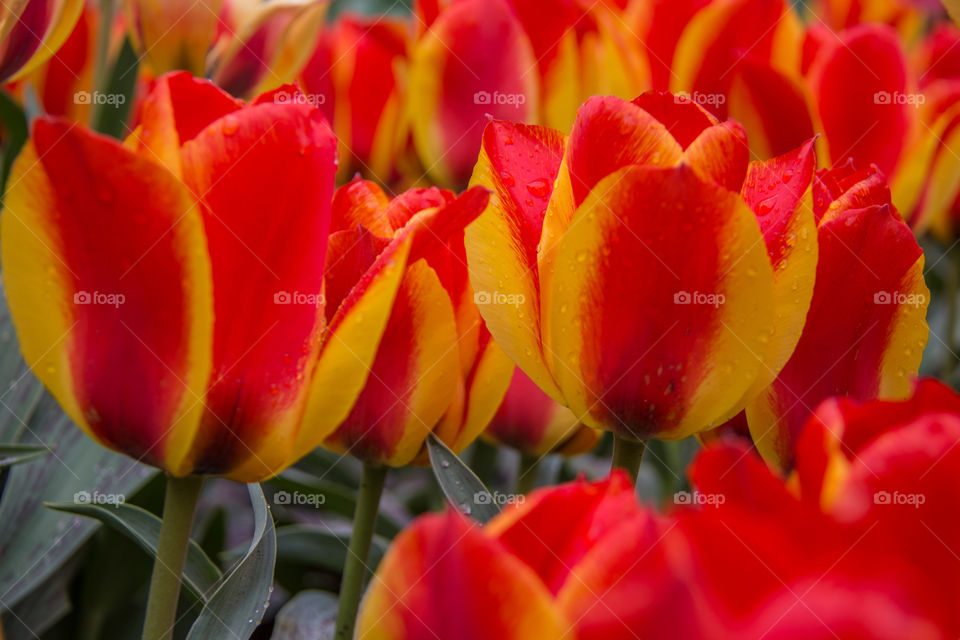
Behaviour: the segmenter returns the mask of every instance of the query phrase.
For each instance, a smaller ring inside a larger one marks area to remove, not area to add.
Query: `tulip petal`
[[[591,548],[626,520],[643,516],[631,483],[623,472],[615,472],[605,480],[594,482],[578,481],[556,487],[532,492],[525,501],[505,510],[487,524],[487,531],[494,536],[515,556],[532,568],[551,592],[557,594],[568,580],[571,572],[589,552]],[[562,527],[554,526],[561,520],[566,524]]]
[[[756,220],[737,195],[699,179],[690,167],[683,165],[670,169],[629,166],[601,181],[578,211],[566,233],[558,257],[546,335],[556,359],[555,374],[572,411],[588,425],[613,430],[633,438],[679,438],[704,429],[735,405],[755,378],[767,333],[772,329],[773,314],[771,269]]]
[[[356,637],[366,640],[388,639],[421,640],[440,638],[457,638],[463,640],[562,638],[568,626],[535,574],[476,526],[457,513],[449,512],[445,515],[426,515],[397,538],[384,558],[363,600],[358,619]]]
[[[838,211],[823,219],[818,230],[819,254],[813,297],[802,335],[790,359],[772,385],[746,408],[750,431],[759,451],[768,462],[786,470],[793,466],[793,446],[806,417],[819,402],[832,395],[847,395],[859,399],[906,396],[910,389],[909,376],[917,371],[928,334],[925,317],[929,296],[922,274],[923,255],[911,232],[890,205],[875,205],[865,208]]]
[[[214,364],[204,423],[194,448],[196,470],[209,473],[232,473],[231,477],[247,479],[265,477],[288,461],[306,399],[309,376],[318,355],[323,318],[322,282],[335,168],[335,140],[320,112],[304,105],[267,104],[252,106],[217,120],[183,146],[182,160],[185,183],[204,200],[204,221],[213,268],[215,317]],[[249,302],[242,316],[235,315],[239,299]]]
[[[200,212],[193,198],[163,166],[140,157],[113,140],[87,132],[65,121],[40,119],[34,124],[33,138],[17,159],[10,179],[2,222],[2,244],[6,294],[26,361],[56,397],[70,417],[91,436],[107,446],[180,475],[191,471],[182,459],[203,414],[203,397],[209,377],[213,320],[211,304],[211,270]]]
[[[130,24],[130,34],[135,40],[145,60],[155,73],[162,73],[177,69],[183,69],[196,76],[202,76],[205,69],[205,61],[210,44],[214,39],[222,0],[130,0],[126,2]]]
[[[243,105],[209,81],[194,77],[186,72],[173,72],[157,79],[152,90],[144,99],[140,108],[140,125],[126,140],[131,147],[160,161],[179,177],[182,172],[180,154],[180,148],[195,137],[215,120],[240,109]]]
[[[411,56],[408,88],[410,99],[408,107],[414,145],[423,164],[437,181],[446,185],[453,185],[466,179],[475,163],[487,115],[517,121],[533,121],[538,110],[538,76],[532,47],[520,23],[505,0],[462,0],[445,8],[416,46]]]
[[[682,150],[663,124],[639,107],[622,99],[610,97],[592,97],[581,106],[568,143],[568,165],[571,176],[574,205],[579,206],[601,179],[624,166],[632,164],[641,165],[673,166],[681,161]]]
[[[684,152],[684,158],[703,180],[711,181],[732,191],[739,192],[745,178],[750,158],[750,154],[745,130],[739,123],[729,120],[706,128],[690,145]]]
[[[907,110],[914,107],[898,100],[907,98],[907,70],[905,57],[895,32],[885,25],[864,24],[850,28],[817,55],[810,72],[810,80],[818,107],[820,120],[833,164],[840,164],[850,157],[861,168],[874,162],[886,176],[893,175],[902,151],[909,124]]]
[[[424,441],[450,404],[453,390],[449,381],[458,377],[459,359],[456,328],[451,303],[436,274],[424,261],[409,266],[393,303],[393,308],[367,381],[348,416],[323,444],[325,448],[345,452],[366,462],[399,466],[407,465],[419,451]]]
[[[382,189],[374,183],[358,177],[349,183],[337,189],[334,195],[331,217],[331,232],[354,230],[358,224],[376,235],[390,237],[393,231],[384,213],[389,201]]]
[[[540,326],[540,291],[537,248],[545,231],[545,211],[556,195],[553,185],[558,173],[565,140],[561,133],[547,128],[494,121],[486,129],[480,154],[471,184],[490,189],[491,197],[487,210],[467,229],[465,235],[471,284],[486,325],[501,348],[547,393],[556,398],[561,397],[544,359]]]
[[[666,91],[647,91],[631,101],[652,116],[665,127],[681,147],[685,150],[706,128],[719,123],[715,117],[698,104],[683,94],[672,94]]]
[[[84,10],[85,0],[29,0],[25,2],[13,2],[12,6],[4,5],[2,12],[11,14],[0,27],[0,82],[6,83],[18,80],[29,74],[53,56],[67,40]]]
[[[757,354],[763,358],[758,376],[746,394],[744,400],[751,400],[772,382],[787,362],[800,339],[813,294],[818,253],[817,232],[813,210],[807,201],[816,161],[813,139],[792,152],[765,162],[751,162],[741,194],[744,200],[757,217],[773,269],[775,326],[768,337],[765,349]]]

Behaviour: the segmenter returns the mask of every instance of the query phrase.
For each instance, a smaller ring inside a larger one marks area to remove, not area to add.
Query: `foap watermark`
[[[526,96],[521,93],[504,93],[497,91],[490,92],[481,90],[476,92],[473,97],[475,105],[510,105],[517,108],[526,103]]]
[[[125,295],[121,293],[106,293],[97,291],[91,292],[83,291],[79,291],[74,294],[73,300],[76,305],[102,305],[113,306],[116,308],[125,303]]]
[[[273,101],[278,104],[304,104],[314,106],[319,106],[326,103],[326,95],[318,93],[304,93],[297,91],[292,92],[286,91],[277,91],[273,96]]]
[[[78,105],[90,104],[97,105],[108,105],[118,107],[126,103],[126,96],[121,93],[106,93],[98,91],[91,92],[85,91],[77,91],[74,95],[74,103]]]
[[[681,505],[713,506],[715,507],[725,503],[725,495],[721,494],[705,493],[697,491],[687,492],[689,491],[679,491],[674,494],[673,498],[674,504]]]
[[[675,103],[693,102],[701,106],[717,106],[725,104],[726,100],[726,95],[719,93],[705,93],[697,91],[691,93],[683,91],[674,95],[674,99]]]
[[[322,306],[325,301],[324,294],[310,293],[279,291],[274,294],[274,303],[280,305],[308,305],[318,307]]]
[[[321,493],[306,493],[298,491],[291,492],[285,491],[274,492],[273,501],[275,505],[296,506],[309,506],[317,508],[325,504],[325,495]]]
[[[511,305],[517,307],[525,303],[525,296],[522,294],[508,294],[495,291],[493,292],[479,291],[474,294],[474,302],[478,305]]]
[[[474,503],[479,505],[492,504],[501,506],[515,504],[524,504],[526,496],[521,494],[502,493],[498,491],[488,492],[481,491],[474,494]]]
[[[905,93],[898,91],[891,92],[883,91],[879,91],[874,94],[874,103],[878,105],[911,105],[918,108],[926,102],[926,96],[922,93]]]
[[[904,493],[897,491],[891,492],[883,491],[879,491],[874,494],[874,504],[879,505],[909,505],[918,508],[925,503],[926,499],[924,494],[920,493]]]
[[[107,505],[117,507],[125,503],[125,494],[104,493],[94,490],[93,492],[85,491],[76,492],[73,497],[73,503],[83,505]]]
[[[874,298],[874,303],[880,305],[887,305],[892,304],[919,307],[926,303],[926,295],[917,293],[902,293],[898,291],[889,292],[885,291],[880,291],[875,293]]]
[[[702,293],[697,291],[691,292],[683,291],[679,291],[674,294],[674,304],[681,305],[707,305],[717,307],[725,303],[725,295],[721,293]]]

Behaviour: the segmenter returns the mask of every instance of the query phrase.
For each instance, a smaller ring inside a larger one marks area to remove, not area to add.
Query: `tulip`
[[[392,184],[400,180],[403,168],[397,166],[408,140],[408,132],[403,114],[404,87],[403,79],[408,41],[406,26],[401,20],[383,16],[368,18],[348,14],[339,16],[335,22],[323,30],[318,46],[300,75],[299,82],[306,96],[316,102],[331,122],[340,144],[340,163],[339,177],[344,178],[360,171],[382,184]]]
[[[462,257],[462,227],[482,212],[489,197],[484,188],[472,188],[456,199],[452,193],[435,188],[410,190],[389,202],[379,186],[359,178],[338,189],[333,201],[330,252],[327,259],[327,297],[334,307],[359,275],[369,268],[398,232],[418,217],[437,215],[458,223],[450,228],[451,240],[422,250],[424,260],[407,265],[367,380],[349,415],[334,426],[322,446],[353,455],[370,465],[404,466],[421,458],[425,439],[432,432],[457,452],[471,443],[490,420],[506,390],[512,365],[485,331],[467,282],[467,269]]]
[[[599,432],[580,423],[574,414],[544,393],[520,368],[514,370],[509,387],[495,416],[484,432],[484,437],[493,444],[513,447],[526,456],[538,458],[552,452],[571,455],[587,452],[595,446],[599,438]]]
[[[756,456],[739,445],[712,446],[699,455],[691,470],[694,490],[675,494],[676,506],[661,516],[639,505],[625,476],[620,471],[599,482],[580,481],[536,491],[480,527],[455,512],[422,516],[397,537],[378,568],[360,611],[357,638],[423,639],[437,637],[571,638],[575,640],[630,639],[642,628],[645,638],[737,639],[830,637],[887,639],[952,637],[957,627],[955,579],[941,569],[949,560],[959,531],[952,515],[958,500],[956,476],[960,470],[958,397],[944,388],[919,387],[916,398],[901,405],[871,402],[861,407],[840,398],[824,404],[825,435],[841,421],[855,432],[841,454],[852,469],[843,479],[843,497],[830,511],[795,491],[797,481],[783,482]],[[925,496],[923,504],[898,498],[887,501],[885,495]],[[928,480],[921,476],[940,467]]]
[[[670,4],[659,9],[652,17],[666,22],[668,33],[673,33],[669,26],[690,17],[676,39],[664,47],[674,47],[668,87],[674,92],[684,92],[720,119],[733,118],[745,126],[752,153],[763,160],[789,152],[813,136],[815,131],[805,93],[800,54],[804,32],[798,16],[789,3],[778,0],[719,0],[696,4],[700,9],[690,16],[691,3]],[[652,20],[647,28],[650,33],[659,31],[659,23]]]
[[[402,271],[389,316],[369,364],[369,373],[347,416],[331,415],[330,422],[314,426],[327,435],[323,447],[359,458],[365,464],[341,591],[337,626],[339,637],[350,637],[362,586],[372,533],[387,468],[425,460],[424,441],[432,433],[457,452],[471,443],[490,420],[506,389],[512,364],[489,337],[476,308],[469,286],[463,246],[463,228],[485,208],[489,195],[479,186],[459,196],[435,188],[411,189],[390,201],[376,184],[359,178],[338,189],[333,199],[330,244],[326,267],[325,290],[330,311],[348,304],[354,282],[373,265],[390,257],[387,252],[404,230],[424,226],[436,235],[422,238],[412,247],[413,257]],[[444,227],[427,226],[421,221],[442,220]]]
[[[626,442],[651,438],[680,439],[732,416],[773,378],[797,342],[809,302],[816,251],[812,212],[798,205],[813,176],[812,143],[768,164],[750,164],[743,129],[733,121],[721,122],[690,100],[663,93],[649,93],[631,103],[613,98],[594,98],[583,104],[570,138],[552,129],[494,121],[487,127],[473,181],[494,192],[487,210],[466,232],[472,284],[477,291],[494,291],[510,304],[483,305],[480,309],[495,340],[535,383],[590,427],[612,430]]]
[[[2,258],[7,299],[25,359],[75,423],[98,442],[169,472],[160,549],[147,616],[147,637],[164,637],[172,622],[189,525],[200,484],[197,474],[216,474],[247,483],[272,476],[321,443],[349,413],[366,380],[409,260],[413,264],[424,247],[458,229],[447,211],[433,209],[414,216],[364,268],[337,274],[337,309],[324,304],[324,281],[336,156],[336,142],[320,111],[304,103],[281,103],[266,94],[246,106],[209,83],[182,73],[161,77],[142,106],[140,124],[124,144],[56,118],[37,119],[29,142],[13,166],[2,219]]]
[[[811,409],[831,395],[846,395],[862,401],[872,397],[897,398],[910,394],[911,378],[917,372],[929,334],[925,318],[930,295],[923,278],[924,256],[912,233],[890,202],[890,193],[883,175],[875,167],[857,172],[851,161],[835,169],[818,171],[813,186],[813,210],[817,220],[817,239],[820,247],[813,296],[800,339],[787,363],[769,387],[746,406],[746,417],[753,440],[766,461],[786,471],[793,466],[795,441]]]
[[[591,94],[634,96],[649,87],[649,67],[642,43],[634,36],[621,16],[622,7],[599,3],[586,4],[573,0],[534,1],[530,0],[464,0],[441,7],[438,2],[420,12],[424,30],[411,52],[407,109],[413,140],[418,156],[431,177],[444,184],[460,184],[468,179],[488,116],[529,123],[541,122],[565,130],[572,124],[578,105]]]
[[[68,38],[83,11],[85,0],[12,0],[4,3],[0,9],[0,83],[10,82],[28,74],[53,56]]]
[[[326,14],[328,2],[324,0],[273,0],[269,2],[247,2],[240,0],[223,0],[216,39],[212,44],[207,62],[207,73],[216,83],[234,96],[245,97],[273,89],[293,81],[306,64],[317,43]],[[298,99],[288,90],[287,99]],[[299,96],[303,101],[308,97]]]
[[[142,55],[144,61],[156,74],[174,70],[186,70],[195,75],[203,75],[206,68],[206,57],[218,29],[218,20],[223,0],[125,0],[131,39]]]

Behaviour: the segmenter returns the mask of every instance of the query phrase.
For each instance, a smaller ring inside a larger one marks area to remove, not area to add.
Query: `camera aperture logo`
[[[918,508],[925,503],[926,499],[924,494],[903,493],[898,491],[891,492],[885,491],[879,491],[874,494],[874,504],[879,505],[906,505]]]
[[[725,104],[726,100],[726,95],[719,93],[703,93],[699,91],[695,91],[692,93],[682,91],[674,95],[674,99],[675,103],[692,102],[701,106],[719,106]]]
[[[476,92],[473,97],[476,105],[509,105],[517,108],[526,103],[526,96],[521,93],[502,93],[498,91],[489,92],[481,90]]]
[[[102,493],[95,490],[93,492],[85,491],[76,492],[73,497],[73,503],[83,505],[104,505],[118,507],[126,502],[124,494]]]
[[[926,102],[926,96],[922,93],[905,93],[898,91],[891,92],[885,91],[879,91],[874,94],[874,104],[881,105],[910,105],[918,108]]]
[[[673,499],[674,503],[678,505],[685,505],[710,506],[717,507],[725,503],[725,495],[721,494],[704,493],[697,491],[687,492],[689,491],[679,491],[674,494]]]
[[[98,91],[91,92],[85,91],[77,91],[74,95],[74,103],[78,105],[88,104],[99,105],[108,105],[117,107],[126,103],[126,96],[121,93],[105,93]]]
[[[323,294],[279,291],[274,294],[274,304],[283,305],[308,305],[318,307],[322,306],[325,302],[325,298]]]
[[[674,294],[674,304],[681,305],[708,305],[716,308],[725,303],[725,295],[721,293],[702,293],[697,291],[691,292],[683,291],[679,291]]]
[[[125,295],[120,293],[105,293],[97,291],[91,292],[83,291],[79,291],[74,294],[73,300],[76,305],[103,305],[112,306],[116,308],[125,303]]]
[[[309,506],[317,508],[325,504],[325,495],[321,493],[306,493],[298,491],[291,492],[285,491],[274,492],[273,499],[274,504],[288,506]]]
[[[478,305],[511,305],[517,307],[525,303],[525,296],[522,294],[508,294],[495,291],[491,293],[486,291],[477,291],[474,296],[474,302]]]
[[[273,96],[273,101],[278,104],[301,104],[313,106],[319,106],[326,104],[326,98],[325,94],[315,93],[306,94],[299,91],[277,91]]]
[[[474,494],[474,504],[481,505],[494,504],[500,506],[515,504],[524,504],[526,496],[522,494],[518,494],[502,493],[498,491],[494,491],[491,493],[481,491]]]
[[[896,291],[891,292],[883,291],[875,292],[874,299],[874,303],[880,305],[885,305],[892,304],[919,307],[926,303],[926,296],[918,293],[912,293],[906,294]]]

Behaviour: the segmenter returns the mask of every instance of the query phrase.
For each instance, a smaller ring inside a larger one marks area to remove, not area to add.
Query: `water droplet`
[[[228,115],[223,118],[222,129],[223,135],[231,136],[235,134],[239,127],[239,121],[234,115]]]
[[[531,195],[540,198],[545,198],[549,195],[550,189],[550,185],[546,179],[542,178],[538,178],[529,182],[526,186]]]
[[[516,183],[513,177],[508,171],[502,170],[499,174],[501,180],[507,187],[511,187]]]
[[[448,461],[444,460],[442,461],[441,462],[441,467],[446,469],[450,467],[450,463]]]

